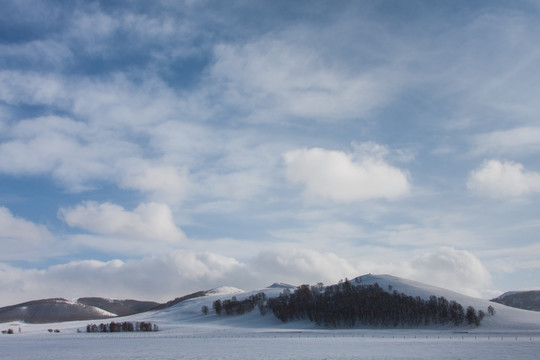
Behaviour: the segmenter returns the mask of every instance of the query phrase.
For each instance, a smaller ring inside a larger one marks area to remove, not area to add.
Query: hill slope
[[[296,287],[283,284],[274,284],[269,287],[252,291],[243,291],[236,289],[223,287],[208,291],[192,294],[183,298],[179,298],[163,307],[146,312],[124,317],[120,321],[150,321],[159,325],[160,329],[167,331],[219,331],[226,328],[241,328],[247,331],[270,329],[309,329],[314,330],[322,328],[307,320],[293,321],[284,324],[270,313],[262,316],[257,308],[244,315],[218,315],[212,307],[215,300],[230,300],[233,296],[239,301],[263,292],[267,298],[275,298],[284,292],[295,292]],[[489,301],[468,296],[441,288],[389,275],[370,275],[359,276],[349,282],[354,285],[372,285],[377,283],[381,289],[389,293],[395,291],[409,296],[427,299],[431,296],[443,297],[450,301],[456,301],[464,307],[472,306],[487,313],[487,309],[491,304],[495,309],[495,315],[491,316],[487,315],[478,327],[463,325],[468,331],[484,331],[488,332],[513,331],[540,331],[540,313],[510,307]],[[61,325],[65,329],[87,326],[85,322],[74,322]],[[103,313],[103,309],[98,309],[96,316],[91,319],[99,319],[116,315],[111,313]],[[0,317],[0,322],[6,322],[20,319]],[[452,330],[453,326],[436,326],[432,328]],[[51,299],[47,302],[66,303],[64,299]],[[203,306],[208,307],[209,311],[206,315],[201,311]],[[30,303],[18,305],[30,307]],[[41,323],[47,318],[42,316]]]
[[[540,311],[540,290],[535,290],[531,291],[527,291],[509,292],[503,294],[498,297],[491,300],[491,301],[513,307],[523,309],[536,311]]]
[[[60,298],[47,299],[37,300],[0,308],[0,322],[23,321],[29,323],[45,323],[67,321],[78,320],[101,319],[114,317],[118,315],[96,307]]]
[[[43,323],[97,319],[104,319],[119,316],[129,315],[150,310],[160,304],[159,303],[133,300],[113,300],[96,297],[91,297],[87,298],[82,298],[72,301],[61,298],[46,299],[36,300],[14,305],[0,308],[0,322],[23,321],[29,323]]]
[[[96,307],[101,309],[115,314],[118,316],[124,316],[138,313],[147,311],[152,309],[160,305],[159,303],[150,301],[126,300],[105,299],[98,297],[86,297],[77,299],[77,303]]]
[[[155,322],[173,325],[178,323],[206,326],[210,324],[227,327],[266,328],[270,327],[303,328],[320,328],[308,321],[295,321],[284,324],[269,313],[262,317],[257,309],[245,315],[237,315],[233,316],[219,315],[212,309],[213,302],[218,299],[222,301],[231,299],[233,295],[240,301],[250,296],[263,292],[269,298],[279,296],[285,289],[280,287],[270,287],[242,293],[208,295],[186,300],[171,307],[157,312],[135,315],[136,319],[147,319]],[[482,310],[487,313],[488,306],[493,306],[495,310],[495,315],[485,317],[478,329],[489,331],[498,331],[502,330],[509,331],[536,330],[540,329],[540,313],[513,308],[503,305],[495,304],[489,301],[468,296],[445,289],[389,275],[373,275],[369,274],[353,279],[350,283],[358,285],[372,285],[376,283],[383,289],[390,293],[394,291],[414,297],[418,296],[426,300],[432,295],[445,298],[450,301],[456,301],[464,307],[471,306],[478,310]],[[201,310],[202,306],[207,306],[210,310],[208,314],[204,315]],[[295,291],[290,286],[287,291]]]

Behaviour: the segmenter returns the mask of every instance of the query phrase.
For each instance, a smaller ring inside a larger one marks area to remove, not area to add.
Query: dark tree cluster
[[[465,311],[462,305],[454,301],[449,301],[443,297],[431,296],[428,300],[403,294],[396,291],[389,293],[380,288],[378,284],[359,286],[354,286],[347,280],[337,285],[328,286],[324,290],[320,287],[301,286],[294,292],[284,292],[277,297],[268,299],[267,304],[268,309],[279,319],[285,322],[297,319],[308,319],[320,326],[331,327],[352,327],[356,325],[388,327],[392,326],[413,327],[435,324],[443,325],[447,324],[460,325],[464,323],[473,324],[478,326],[485,315],[483,311],[478,312],[471,306]]]
[[[241,315],[253,311],[257,306],[263,315],[265,306],[266,294],[261,292],[255,295],[251,295],[243,300],[238,300],[233,295],[233,298],[229,300],[216,300],[213,304],[213,308],[218,315],[224,313],[227,315]],[[204,312],[204,308],[202,311]]]
[[[146,331],[158,331],[158,326],[149,322],[114,322],[109,323],[102,323],[98,325],[94,324],[88,324],[86,328],[88,333],[101,332],[123,332]]]

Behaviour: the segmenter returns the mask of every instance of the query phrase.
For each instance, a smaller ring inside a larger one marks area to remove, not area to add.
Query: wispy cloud
[[[473,142],[474,148],[473,150],[475,154],[483,155],[487,154],[492,155],[506,155],[513,154],[522,155],[535,154],[540,152],[540,127],[521,127],[508,130],[496,131],[475,136]]]
[[[256,42],[243,45],[220,45],[215,50],[216,61],[211,70],[212,80],[221,85],[225,103],[242,109],[250,114],[248,119],[270,121],[283,121],[289,118],[300,118],[309,120],[334,121],[367,115],[371,111],[385,102],[396,87],[397,77],[393,77],[390,69],[384,69],[355,73],[351,73],[331,59],[325,58],[312,48],[301,45],[306,37],[314,34],[293,34],[289,37],[261,39]]]

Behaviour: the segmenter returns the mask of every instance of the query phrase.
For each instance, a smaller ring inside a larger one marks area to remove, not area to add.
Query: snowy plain
[[[0,329],[13,328],[16,334],[0,336],[0,356],[6,359],[52,359],[59,360],[109,358],[128,359],[481,359],[540,359],[540,313],[511,308],[495,303],[496,312],[495,316],[487,316],[480,327],[460,326],[378,329],[371,328],[333,329],[322,328],[306,321],[295,321],[284,324],[269,314],[262,316],[257,311],[241,316],[218,316],[211,309],[207,316],[200,311],[203,305],[210,306],[215,299],[230,299],[233,295],[240,299],[262,290],[269,296],[277,296],[284,288],[275,287],[249,292],[240,292],[233,288],[222,288],[207,296],[185,301],[167,309],[114,319],[114,321],[149,321],[159,325],[159,332],[111,333],[85,333],[85,327],[90,321],[69,322],[50,324],[28,324],[20,323],[0,324]],[[365,284],[376,281],[382,286],[390,286],[405,293],[426,296],[430,294],[442,295],[466,305],[471,304],[480,310],[493,303],[402,279],[386,276],[372,276],[359,279]],[[59,329],[59,333],[49,333],[47,329]],[[95,323],[108,322],[96,319]]]

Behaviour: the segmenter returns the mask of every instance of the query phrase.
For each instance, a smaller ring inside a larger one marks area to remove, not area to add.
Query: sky
[[[234,1],[119,1],[66,1],[0,0],[0,169],[0,307],[39,298],[96,296],[162,301],[223,285],[252,290],[278,282],[294,284],[331,283],[369,273],[386,273],[489,299],[507,290],[540,289],[540,86],[540,4],[536,1]]]

